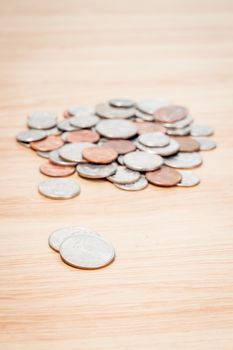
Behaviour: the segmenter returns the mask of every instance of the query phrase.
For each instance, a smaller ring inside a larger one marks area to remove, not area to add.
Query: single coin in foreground
[[[170,106],[164,107],[159,109],[154,113],[155,119],[156,121],[164,123],[173,123],[185,118],[189,113],[189,112],[186,107],[180,106],[172,105]]]
[[[177,185],[180,181],[181,180],[181,176],[179,172],[173,169],[166,166],[162,166],[161,168],[152,172],[147,172],[145,176],[146,176],[146,178],[150,183],[158,186],[169,187]]]
[[[136,171],[132,170],[129,169],[124,166],[118,166],[117,169],[116,173],[107,178],[110,182],[121,184],[126,184],[136,182],[140,177],[140,173]]]
[[[76,169],[77,169],[77,173],[81,176],[85,178],[95,179],[99,179],[108,177],[115,173],[117,169],[117,165],[114,161],[114,163],[104,165],[96,164],[88,164],[90,163],[83,164],[79,164]]]
[[[78,130],[80,131],[75,131],[67,133],[66,137],[66,141],[70,143],[87,142],[94,143],[98,141],[100,137],[99,134],[93,131],[89,130]]]
[[[179,174],[180,173],[182,177],[181,181],[177,184],[177,186],[182,187],[192,187],[198,185],[200,183],[200,179],[198,175],[191,171],[186,171],[179,170]]]
[[[172,138],[174,139],[179,143],[180,147],[180,151],[183,152],[195,152],[200,150],[200,146],[198,142],[194,139],[191,137],[175,137],[177,138]]]
[[[40,172],[45,175],[53,177],[63,177],[71,175],[75,172],[75,167],[73,166],[69,166],[57,165],[50,162],[46,162],[40,166]]]
[[[101,164],[107,164],[111,163],[116,159],[118,155],[116,151],[113,149],[104,145],[105,146],[102,146],[86,148],[83,151],[83,158],[92,163]]]
[[[200,147],[200,150],[203,151],[208,151],[216,148],[217,146],[216,142],[212,139],[207,137],[196,137],[195,139],[198,143]]]
[[[80,194],[81,189],[79,185],[75,180],[71,179],[63,179],[53,178],[55,179],[51,179],[45,180],[39,183],[38,189],[39,193],[49,198],[56,199],[67,199],[75,197]]]
[[[179,152],[179,153],[173,156],[171,156],[165,159],[164,162],[166,165],[175,168],[179,168],[184,169],[193,168],[198,166],[202,164],[202,159],[199,153],[192,152],[192,153]]]
[[[128,184],[120,184],[114,183],[115,186],[120,189],[128,191],[137,191],[145,189],[148,185],[148,181],[146,180],[144,176],[141,176],[136,182]]]
[[[158,123],[152,122],[137,122],[136,124],[139,136],[140,135],[147,133],[154,132],[160,132],[164,134],[166,133],[166,128],[162,125]]]
[[[109,100],[109,104],[114,107],[121,108],[129,108],[134,106],[134,101],[130,100],[131,99],[119,98],[114,98]]]
[[[137,133],[137,129],[136,124],[129,120],[112,119],[114,120],[103,120],[98,123],[95,130],[103,136],[110,139],[127,139],[133,136]]]
[[[126,166],[130,169],[138,171],[151,171],[160,168],[163,163],[163,159],[159,155],[151,154],[150,154],[146,152],[139,151],[135,151],[127,154],[124,157],[124,162]]]
[[[86,234],[81,234],[67,238],[60,246],[60,254],[63,261],[69,265],[77,268],[84,269],[97,269],[105,266],[110,264],[114,260],[115,256],[115,252],[114,248],[111,243],[97,236]]]
[[[137,148],[136,147],[131,141],[127,140],[115,139],[117,140],[112,139],[114,140],[109,140],[105,142],[105,146],[112,148],[119,154],[117,155],[125,154],[133,151]]]
[[[32,130],[28,130],[20,132],[17,134],[16,139],[21,142],[30,143],[28,142],[38,141],[43,139],[46,138],[46,132],[43,130],[36,130],[30,129]]]
[[[153,132],[149,133],[146,133],[139,136],[138,141],[142,144],[148,147],[162,147],[167,146],[170,142],[170,138],[166,135],[160,132]]]
[[[214,129],[211,126],[203,124],[193,124],[191,127],[191,135],[194,136],[210,136],[214,133]]]
[[[32,142],[31,141],[31,146],[34,150],[43,151],[52,151],[59,148],[64,145],[64,141],[62,140],[60,136],[49,136],[45,139],[40,141]]]

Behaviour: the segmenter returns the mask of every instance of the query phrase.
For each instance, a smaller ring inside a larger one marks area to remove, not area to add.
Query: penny
[[[107,103],[103,103],[96,106],[96,114],[101,117],[103,118],[110,119],[126,119],[132,117],[134,114],[134,108],[116,108],[111,106]]]
[[[102,146],[86,148],[83,151],[83,158],[92,163],[101,164],[107,164],[112,162],[116,159],[118,155],[116,151],[113,149],[104,145],[105,146]]]
[[[96,127],[97,132],[101,134],[103,136],[112,139],[127,139],[133,136],[137,133],[137,128],[133,122],[128,120],[122,120],[114,119],[112,120],[103,120],[98,123]]]
[[[179,170],[179,174],[180,173],[182,178],[180,182],[177,185],[177,186],[182,187],[192,187],[198,185],[200,183],[200,179],[197,174],[196,174],[191,171],[186,171]]]
[[[198,143],[201,151],[208,151],[213,149],[217,147],[217,145],[215,141],[207,137],[196,137],[195,139]]]
[[[142,120],[142,121],[146,121],[151,122],[155,120],[155,119],[154,115],[144,113],[141,111],[136,109],[134,113],[136,118],[138,118]]]
[[[71,175],[75,172],[75,167],[71,166],[64,166],[58,165],[49,162],[42,164],[40,167],[40,172],[45,175],[52,177],[63,177]]]
[[[110,182],[121,184],[126,184],[136,182],[140,177],[140,173],[129,169],[124,166],[118,166],[117,169],[116,173],[107,178]]]
[[[81,143],[76,143],[64,145],[59,151],[59,154],[63,159],[74,162],[85,162],[82,155],[84,149],[93,146],[93,144],[88,142],[79,142]]]
[[[60,149],[55,150],[50,152],[49,159],[51,163],[63,166],[76,166],[77,164],[77,162],[73,162],[65,160],[64,159],[60,157],[59,153]]]
[[[34,112],[30,112],[27,119],[27,123],[30,128],[37,129],[49,129],[55,127],[57,123],[57,117],[55,113],[44,111],[32,111]]]
[[[172,128],[168,129],[167,127],[166,133],[171,136],[185,136],[190,134],[191,130],[190,126],[187,127],[178,129],[170,129]]]
[[[111,148],[115,150],[118,154],[119,155],[125,154],[133,151],[137,148],[136,147],[131,141],[118,139],[116,140],[112,139],[114,140],[109,140],[105,142],[105,144],[106,146]]]
[[[85,178],[98,179],[105,178],[110,176],[116,172],[117,168],[117,164],[115,163],[113,163],[105,165],[90,164],[86,163],[87,164],[79,164],[76,168],[79,175]]]
[[[61,179],[53,178],[55,179],[51,179],[45,180],[39,183],[38,189],[39,193],[45,196],[46,197],[54,199],[67,199],[75,197],[80,194],[81,190],[79,185],[75,180],[71,179]]]
[[[150,183],[155,185],[160,186],[168,187],[177,185],[180,181],[181,180],[181,176],[179,172],[173,169],[166,166],[162,166],[161,168],[155,171],[151,172],[147,172],[145,176],[146,176],[146,178]]]
[[[100,119],[98,116],[94,115],[79,115],[81,116],[76,116],[69,119],[71,125],[80,128],[90,128],[94,126],[98,123]]]
[[[191,127],[191,135],[194,136],[210,136],[214,133],[214,129],[210,126],[202,124],[193,124]]]
[[[137,122],[136,124],[139,136],[146,133],[155,132],[160,132],[164,134],[166,133],[166,128],[164,126],[154,122]]]
[[[40,141],[37,141],[31,142],[31,145],[32,149],[40,151],[51,151],[60,148],[64,143],[60,136],[49,136],[45,139]]]
[[[89,130],[81,130],[77,131],[69,132],[66,136],[66,141],[70,143],[71,143],[85,142],[94,143],[98,141],[100,137],[99,134],[93,131]]]
[[[29,130],[20,132],[16,135],[16,139],[21,142],[27,143],[35,141],[38,141],[43,139],[47,136],[46,135],[45,131],[41,130]]]
[[[69,237],[61,244],[60,249],[60,253],[62,260],[71,266],[82,269],[97,269],[105,266],[110,264],[114,260],[115,256],[115,251],[112,245],[108,242],[100,237],[92,235],[86,234],[82,234]]]
[[[36,154],[42,158],[49,159],[50,157],[51,152],[49,151],[37,151]]]
[[[183,152],[195,152],[200,150],[200,148],[199,144],[196,140],[191,137],[176,137],[175,140],[179,143],[180,147],[180,151]]]
[[[181,120],[178,121],[173,123],[163,123],[163,126],[169,129],[182,129],[187,127],[190,126],[193,121],[193,120],[192,116],[189,115],[187,116]]]
[[[109,104],[114,107],[121,108],[129,108],[134,106],[134,101],[130,100],[131,99],[119,98],[109,99]]]
[[[167,146],[163,147],[148,147],[143,145],[137,141],[135,141],[135,143],[136,147],[142,151],[147,152],[153,154],[157,154],[161,156],[168,156],[176,154],[179,150],[179,144],[175,140],[171,139],[169,144]]]
[[[118,184],[116,183],[114,184],[117,188],[128,191],[137,191],[145,189],[148,185],[148,181],[146,180],[144,176],[141,176],[136,182],[128,184]]]
[[[137,151],[126,154],[124,157],[124,162],[126,166],[130,169],[138,171],[151,171],[159,168],[163,164],[163,160],[159,155],[151,154],[144,152],[140,151]]]
[[[95,109],[93,107],[87,106],[73,106],[75,107],[68,108],[68,110],[67,111],[70,116],[87,116],[91,115],[95,113]]]
[[[69,119],[64,119],[66,120],[63,120],[59,122],[58,123],[57,125],[58,129],[62,130],[63,131],[74,131],[78,129],[78,128],[73,126],[72,124],[71,126]]]
[[[162,108],[158,109],[154,114],[155,118],[156,121],[164,123],[171,123],[176,122],[184,118],[188,115],[189,112],[185,107],[172,105]]]
[[[162,147],[167,146],[170,142],[170,138],[162,133],[158,132],[153,132],[149,133],[146,133],[139,136],[138,141],[142,144],[148,147]]]
[[[149,99],[143,100],[138,102],[136,106],[139,110],[145,113],[153,115],[155,112],[155,111],[159,109],[170,105],[171,103],[171,102],[165,99],[159,98],[155,99]]]
[[[202,164],[202,159],[199,153],[194,153],[196,152],[189,153],[179,152],[177,155],[171,156],[165,159],[164,161],[166,165],[175,168],[179,168],[184,169],[193,168],[198,166]]]

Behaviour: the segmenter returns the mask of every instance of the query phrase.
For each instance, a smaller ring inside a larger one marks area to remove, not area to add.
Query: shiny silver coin
[[[86,116],[91,115],[95,113],[95,109],[93,107],[87,106],[75,106],[67,109],[68,113],[72,116]]]
[[[74,227],[67,227],[59,229],[53,232],[49,237],[48,242],[50,247],[56,251],[59,252],[59,249],[64,240],[72,236],[75,236],[81,234],[87,234],[99,237],[99,235],[95,232],[87,228],[72,226]]]
[[[90,164],[86,163],[87,164],[79,164],[76,169],[77,169],[77,173],[81,176],[85,178],[95,179],[99,179],[108,177],[115,173],[117,169],[117,164],[115,163],[113,163],[105,165]]]
[[[81,235],[73,236],[68,238],[61,244],[60,249],[60,254],[63,261],[72,266],[77,268],[84,269],[97,269],[105,266],[109,264],[114,260],[115,256],[115,252],[114,247],[110,243],[103,239],[99,237],[86,234]]]
[[[103,103],[96,106],[96,114],[101,117],[103,118],[110,119],[126,119],[134,116],[134,108],[118,108],[110,106],[108,103]]]
[[[68,131],[66,132],[73,131],[80,129],[70,124],[70,119],[64,119],[66,120],[59,121],[57,125],[58,129],[62,130],[63,131]]]
[[[140,151],[137,151],[126,154],[123,159],[126,166],[130,169],[138,171],[152,171],[156,169],[160,168],[163,163],[163,158],[158,155],[148,153]]]
[[[129,99],[119,98],[113,98],[115,99],[111,99],[108,101],[111,106],[119,108],[129,108],[133,107],[135,103],[133,103],[135,102]]]
[[[77,164],[77,162],[73,162],[65,160],[64,159],[60,157],[59,152],[60,149],[55,150],[48,153],[50,153],[49,158],[52,163],[55,164],[63,166],[76,166]]]
[[[46,136],[46,132],[43,130],[38,130],[30,129],[32,130],[23,131],[17,134],[16,139],[19,141],[27,143],[35,141],[38,141],[44,139]]]
[[[50,129],[56,126],[57,122],[57,116],[55,113],[46,111],[32,111],[34,112],[30,112],[27,119],[27,123],[30,128],[37,129]]]
[[[147,147],[136,141],[134,143],[139,150],[153,154],[157,154],[161,156],[168,156],[176,154],[179,151],[180,147],[180,146],[176,140],[170,139],[170,143],[167,146],[163,147]]]
[[[152,116],[155,112],[155,111],[163,107],[165,107],[171,105],[171,101],[161,98],[156,98],[158,99],[149,99],[143,100],[137,103],[136,106],[138,109],[144,113],[151,114]]]
[[[100,119],[98,116],[94,115],[83,115],[85,116],[80,115],[82,116],[76,116],[69,119],[71,125],[80,128],[90,128],[94,126],[98,123]]]
[[[125,156],[121,155],[119,156],[118,156],[117,160],[120,165],[124,165],[124,157]]]
[[[17,142],[21,145],[26,148],[31,148],[31,147],[30,143],[26,142],[24,142],[17,140]]]
[[[182,187],[192,187],[198,185],[200,182],[200,178],[196,174],[191,171],[183,171],[179,170],[179,174],[180,173],[182,177],[181,181],[177,184],[177,186]]]
[[[97,132],[103,136],[111,139],[118,138],[127,139],[137,134],[137,128],[136,126],[133,122],[126,120],[112,119],[114,120],[103,120],[98,123],[96,127]]]
[[[150,122],[155,120],[155,119],[154,115],[148,114],[145,113],[136,109],[135,112],[135,117],[144,121],[148,121]]]
[[[42,158],[49,159],[50,157],[50,153],[52,152],[48,151],[37,151],[36,154]]]
[[[175,129],[167,128],[166,132],[168,135],[175,136],[184,136],[189,135],[191,131],[191,127],[190,126],[186,126],[188,127],[177,129]]]
[[[49,198],[56,199],[67,199],[75,197],[80,194],[81,189],[79,185],[75,180],[71,179],[63,179],[53,178],[55,179],[51,179],[45,180],[39,183],[38,189],[39,193]]]
[[[173,123],[163,123],[162,125],[169,129],[180,129],[185,128],[189,126],[190,126],[193,121],[193,120],[192,116],[188,115],[187,117],[183,118],[183,119]]]
[[[149,133],[146,133],[139,136],[138,141],[142,144],[148,147],[163,147],[168,145],[170,141],[170,138],[166,135],[160,132],[153,132]]]
[[[64,159],[69,161],[78,163],[81,162],[87,162],[83,159],[82,154],[84,149],[90,147],[95,147],[95,145],[91,143],[85,142],[79,142],[81,143],[77,143],[67,144],[65,145],[59,149],[59,155]]]
[[[128,191],[137,191],[145,189],[148,185],[148,182],[144,176],[141,176],[136,182],[129,184],[118,184],[116,183],[114,184],[117,188]]]
[[[117,169],[116,173],[112,175],[107,178],[110,182],[121,184],[127,184],[136,182],[140,177],[140,173],[129,169],[124,166],[118,166]]]
[[[179,168],[184,169],[193,168],[198,166],[202,164],[202,159],[199,153],[191,152],[193,153],[183,152],[179,152],[177,155],[171,156],[165,159],[164,162],[166,165],[175,168]]]
[[[214,129],[210,126],[202,124],[193,124],[191,127],[191,135],[194,136],[209,136],[213,134],[214,133]]]
[[[62,131],[57,128],[58,127],[53,127],[53,128],[46,130],[45,131],[47,136],[57,136],[62,134]]]
[[[208,151],[216,148],[217,146],[216,142],[210,138],[206,137],[195,137],[195,140],[199,143],[200,147],[200,150],[203,151]]]

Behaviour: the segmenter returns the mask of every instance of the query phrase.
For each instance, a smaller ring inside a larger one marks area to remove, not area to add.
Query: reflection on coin
[[[60,246],[60,254],[63,261],[72,266],[77,268],[84,269],[95,269],[103,267],[109,264],[114,260],[115,256],[115,251],[113,247],[110,243],[103,239],[97,236],[86,234],[82,234],[68,237]]]
[[[76,169],[79,175],[85,178],[99,179],[108,177],[115,173],[117,169],[117,165],[116,163],[106,164],[108,165],[91,164],[85,163],[87,164],[79,164]]]
[[[190,134],[191,130],[190,126],[186,126],[188,127],[177,129],[173,129],[171,128],[166,130],[166,132],[167,134],[173,136],[171,135],[176,136],[185,136]]]
[[[23,131],[18,133],[16,137],[18,141],[24,142],[26,143],[34,141],[38,141],[43,139],[47,136],[46,135],[45,131],[41,130],[33,130],[33,129],[31,130]]]
[[[76,143],[64,145],[59,151],[59,155],[66,160],[74,162],[85,162],[85,161],[82,156],[83,151],[85,148],[92,147],[93,145],[92,143],[84,142],[83,143],[79,142],[81,143]]]
[[[60,149],[56,150],[55,150],[51,152],[50,151],[50,155],[49,158],[52,163],[64,166],[76,166],[77,164],[77,162],[73,162],[65,160],[64,159],[60,157],[59,153]]]
[[[148,147],[163,147],[168,145],[170,141],[170,138],[162,133],[158,132],[153,132],[151,133],[146,133],[142,135],[139,136],[138,141],[142,144]]]
[[[73,106],[75,107],[68,108],[67,112],[68,112],[70,116],[86,116],[91,115],[95,113],[95,109],[93,107],[85,106]]]
[[[121,138],[123,139],[127,139],[133,136],[137,133],[137,128],[133,122],[126,120],[122,120],[114,119],[112,120],[103,120],[98,123],[96,127],[97,132],[98,132],[103,136],[112,139],[116,138],[117,139]]]
[[[136,124],[139,136],[140,135],[147,133],[154,132],[160,132],[164,134],[166,133],[166,128],[163,126],[157,123],[153,122],[137,122]]]
[[[52,177],[63,177],[71,175],[75,172],[75,167],[69,166],[63,166],[48,162],[43,164],[40,167],[40,172],[44,174],[45,175]]]
[[[200,148],[199,144],[196,140],[191,137],[176,137],[175,140],[179,143],[180,147],[180,151],[183,152],[195,152],[200,150]]]
[[[143,100],[137,103],[137,108],[141,111],[148,114],[152,114],[152,116],[155,112],[157,110],[163,107],[169,106],[171,103],[171,102],[165,99],[159,98],[155,99],[149,99]]]
[[[140,177],[140,173],[129,169],[124,166],[118,166],[117,169],[116,173],[107,178],[110,181],[114,183],[122,184],[126,184],[136,182]]]
[[[86,148],[83,151],[83,158],[92,163],[101,164],[107,164],[111,163],[116,159],[118,155],[116,151],[113,149],[104,145],[105,146],[102,146]]]
[[[101,117],[103,118],[110,119],[126,119],[132,117],[134,114],[134,108],[115,108],[111,106],[107,103],[103,103],[96,106],[96,114]]]
[[[200,147],[201,152],[202,151],[206,151],[211,150],[217,147],[217,145],[215,141],[210,138],[206,137],[196,137],[195,139],[198,143]]]
[[[40,141],[37,141],[31,142],[31,145],[32,149],[40,151],[52,151],[59,148],[64,145],[64,141],[62,140],[60,136],[48,136],[47,138]]]
[[[50,153],[52,152],[48,151],[37,151],[36,154],[42,158],[49,159],[50,157]]]
[[[134,101],[130,100],[131,99],[119,98],[109,99],[109,104],[114,107],[123,108],[129,108],[134,106]]]
[[[87,142],[94,143],[98,141],[100,137],[99,134],[93,131],[89,130],[78,130],[80,131],[75,131],[67,133],[66,137],[66,141],[70,143]]]
[[[143,175],[136,182],[128,184],[118,184],[116,183],[114,184],[117,188],[128,191],[137,191],[142,190],[148,186],[148,182]]]
[[[168,145],[164,147],[147,147],[141,144],[137,141],[135,141],[135,146],[136,144],[137,148],[145,152],[147,152],[153,154],[157,154],[161,156],[169,156],[175,154],[179,151],[179,144],[175,140],[171,139],[169,145]]]
[[[178,121],[173,123],[163,123],[163,126],[169,129],[182,129],[187,127],[190,126],[193,121],[193,120],[192,116],[189,115],[187,116],[181,120]]]
[[[163,164],[163,160],[159,155],[151,154],[144,152],[140,151],[137,151],[126,154],[124,157],[124,162],[127,167],[133,170],[140,171],[151,171],[159,168]]]
[[[49,129],[54,127],[55,126],[56,126],[57,121],[57,117],[55,113],[50,112],[46,111],[32,111],[34,112],[30,112],[27,119],[27,123],[30,128],[39,129]]]
[[[168,187],[177,185],[180,181],[181,180],[181,176],[179,172],[173,169],[166,166],[162,166],[161,168],[152,172],[147,172],[146,175],[146,179],[151,183],[155,185],[160,186]]]
[[[198,175],[197,175],[191,171],[183,171],[179,170],[180,173],[182,177],[181,181],[177,184],[177,186],[182,187],[190,187],[198,185],[200,183],[200,179],[199,179]]]
[[[191,135],[194,136],[209,136],[213,134],[214,133],[214,129],[210,126],[202,124],[193,124],[191,127]]]
[[[181,152],[176,155],[172,156],[171,156],[165,159],[164,161],[166,165],[171,167],[184,169],[193,168],[198,166],[202,164],[202,159],[199,153],[191,152],[193,153],[187,153]]]
[[[122,140],[119,139],[115,140],[109,140],[105,142],[105,146],[109,147],[115,150],[119,155],[128,153],[133,151],[137,148],[136,147],[131,141],[127,140]]]
[[[171,123],[176,122],[180,120],[185,118],[189,114],[188,110],[184,107],[182,106],[178,106],[172,105],[170,106],[158,109],[155,113],[155,120],[164,123]]]
[[[58,199],[67,199],[72,198],[78,195],[79,195],[81,190],[79,185],[75,180],[71,179],[61,179],[53,178],[55,179],[50,179],[40,182],[38,187],[39,193],[49,198]]]
[[[58,129],[62,130],[63,131],[74,131],[78,129],[78,128],[73,126],[73,125],[70,124],[69,119],[64,119],[66,120],[63,120],[59,122],[58,123],[57,125]]]
[[[79,115],[81,116],[76,116],[69,119],[71,125],[80,128],[91,128],[91,127],[96,125],[100,119],[98,116],[94,115]]]

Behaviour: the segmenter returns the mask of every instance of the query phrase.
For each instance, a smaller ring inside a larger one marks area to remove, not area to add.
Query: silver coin
[[[120,165],[124,165],[124,158],[123,160],[124,156],[123,155],[119,155],[117,159],[117,160]]]
[[[167,128],[170,129],[180,129],[190,126],[193,121],[193,120],[192,116],[189,115],[184,118],[176,122],[172,123],[163,123],[162,125]]]
[[[144,113],[144,112],[137,110],[135,110],[135,117],[140,119],[144,121],[148,121],[150,122],[155,120],[155,119],[154,115]]]
[[[193,168],[198,166],[202,164],[202,159],[199,153],[194,152],[190,153],[186,152],[179,152],[177,155],[171,156],[165,159],[164,162],[166,165],[175,168],[179,168],[184,169]]]
[[[66,131],[62,133],[61,137],[64,142],[67,142],[67,134],[68,136],[70,132],[68,131]]]
[[[108,101],[111,106],[121,108],[128,108],[133,107],[135,103],[132,100],[123,98],[113,98],[115,99],[111,99]]]
[[[59,121],[57,125],[58,129],[60,129],[60,130],[69,132],[70,131],[74,131],[78,129],[78,128],[70,124],[70,119],[64,119],[66,120]]]
[[[199,143],[200,147],[201,152],[202,151],[206,151],[211,150],[216,148],[217,146],[216,142],[210,138],[206,137],[195,137],[195,140]]]
[[[45,180],[39,183],[38,189],[41,194],[47,197],[55,199],[67,199],[72,198],[78,195],[79,195],[81,190],[79,185],[75,180],[71,179],[62,179],[54,178],[56,179],[51,179]]]
[[[80,115],[82,116],[76,116],[69,119],[71,125],[80,128],[90,128],[94,126],[98,123],[100,119],[98,116],[94,115],[83,115],[85,116]]]
[[[202,124],[193,124],[191,127],[191,135],[194,136],[209,136],[213,134],[214,133],[214,129],[210,126]]]
[[[110,182],[121,184],[127,184],[136,182],[140,177],[140,173],[129,169],[124,166],[118,166],[117,169],[116,173],[112,175],[107,178]]]
[[[137,151],[126,154],[123,159],[126,166],[130,169],[138,171],[152,171],[156,169],[160,168],[163,163],[163,158],[158,155],[148,153],[140,151]]]
[[[177,186],[182,187],[190,187],[198,185],[200,182],[200,178],[196,174],[191,171],[183,171],[179,170],[179,174],[180,173],[182,177],[181,181],[177,184]]]
[[[26,148],[31,148],[31,147],[30,143],[26,142],[24,142],[17,140],[17,142],[21,145]]]
[[[105,165],[90,164],[86,163],[87,164],[79,164],[76,168],[79,175],[85,178],[95,179],[99,179],[108,177],[115,173],[117,169],[117,164],[115,163],[113,163]]]
[[[30,112],[27,119],[27,123],[30,128],[37,129],[49,129],[55,127],[57,123],[57,116],[55,113],[46,111],[32,111],[34,112]]]
[[[44,139],[46,136],[46,134],[44,130],[38,130],[30,129],[32,130],[23,131],[19,133],[18,133],[16,137],[18,141],[24,142],[27,143],[35,141],[38,141]]]
[[[171,139],[169,144],[167,146],[163,147],[147,147],[136,141],[134,143],[139,150],[153,154],[157,154],[161,156],[168,156],[176,154],[179,151],[180,147],[180,146],[176,140]]]
[[[116,183],[114,184],[117,188],[128,191],[137,191],[145,189],[148,185],[148,182],[144,176],[141,176],[136,182],[129,184],[118,184]]]
[[[67,144],[60,148],[59,150],[59,154],[63,159],[74,162],[87,162],[83,159],[82,154],[84,149],[90,147],[95,147],[95,145],[91,143],[87,142],[81,142],[77,143]]]
[[[170,141],[170,138],[166,135],[160,132],[153,132],[149,133],[146,133],[139,136],[138,141],[142,144],[148,147],[163,147],[168,145]]]
[[[77,162],[73,162],[65,160],[64,159],[60,157],[59,153],[59,149],[53,151],[52,152],[51,150],[49,158],[52,163],[55,164],[63,166],[76,166],[77,164]]]
[[[50,153],[52,152],[48,151],[37,151],[36,154],[42,158],[49,159],[50,157]]]
[[[118,138],[127,139],[137,134],[137,129],[136,125],[132,122],[127,120],[122,120],[114,119],[112,120],[103,120],[98,123],[96,127],[97,132],[99,133],[103,136],[111,139],[114,138]]]
[[[155,112],[157,110],[163,107],[165,107],[171,105],[171,101],[161,98],[156,98],[158,99],[149,99],[143,100],[137,103],[137,105],[136,105],[139,110],[145,113],[153,115]]]
[[[110,106],[108,103],[103,103],[96,106],[96,114],[101,117],[103,118],[110,119],[126,119],[134,116],[134,108],[118,108]]]
[[[172,129],[167,128],[166,131],[167,134],[173,136],[184,136],[189,135],[191,131],[191,127],[190,126],[186,126],[188,127],[177,129]]]
[[[53,128],[46,130],[45,131],[47,136],[52,136],[50,135],[55,136],[61,135],[62,132],[57,127],[53,127]]]
[[[75,236],[79,234],[87,234],[97,236],[99,237],[99,235],[95,232],[90,229],[86,228],[73,226],[74,227],[67,227],[59,229],[53,232],[49,237],[48,242],[51,248],[58,252],[59,252],[59,249],[64,240],[72,236]]]
[[[93,107],[87,106],[75,106],[73,107],[67,109],[69,110],[67,110],[70,115],[75,116],[87,116],[95,113],[95,109]]]
[[[68,238],[61,244],[60,249],[60,254],[63,261],[72,266],[77,268],[86,269],[95,269],[103,267],[109,264],[114,260],[115,256],[115,252],[114,247],[110,243],[103,239],[99,237],[86,234],[81,235],[73,236]]]

